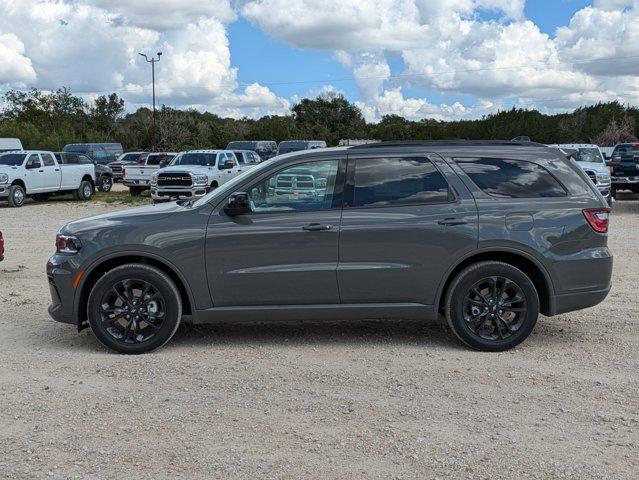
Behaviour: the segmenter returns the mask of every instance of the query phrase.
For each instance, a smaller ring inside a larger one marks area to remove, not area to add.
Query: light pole
[[[148,63],[151,63],[152,69],[152,100],[153,104],[152,117],[152,147],[153,151],[156,151],[156,110],[155,87],[155,63],[160,61],[161,55],[162,57],[162,52],[157,52],[157,59],[153,56],[150,60],[146,54],[139,52],[139,56],[140,55],[145,58]]]

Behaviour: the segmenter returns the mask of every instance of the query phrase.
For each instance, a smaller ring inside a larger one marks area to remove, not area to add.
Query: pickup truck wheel
[[[173,281],[162,271],[152,266],[140,264],[127,264],[109,271],[97,281],[89,296],[88,303],[88,318],[91,328],[98,340],[106,346],[120,353],[129,354],[145,353],[161,346],[168,342],[177,330],[181,321],[182,311],[181,297]]]
[[[525,273],[510,264],[496,261],[485,261],[471,265],[463,270],[455,277],[447,291],[445,305],[446,318],[451,329],[460,340],[472,348],[484,351],[504,351],[517,345],[527,338],[535,326],[539,313],[539,301],[537,292],[533,283]]]
[[[142,190],[138,187],[131,187],[129,188],[130,192],[130,195],[133,196],[140,196],[142,192]]]
[[[35,194],[31,196],[32,199],[39,202],[44,202],[48,200],[50,198],[50,194]]]
[[[112,188],[113,184],[113,180],[110,176],[106,174],[101,176],[98,182],[98,190],[102,192],[109,192]]]
[[[13,185],[10,189],[10,193],[8,199],[8,203],[10,207],[15,208],[20,207],[25,203],[26,197],[25,191],[23,187],[19,185]]]
[[[82,181],[78,190],[74,192],[74,195],[77,200],[85,201],[90,199],[92,196],[94,191],[93,186],[90,181]]]

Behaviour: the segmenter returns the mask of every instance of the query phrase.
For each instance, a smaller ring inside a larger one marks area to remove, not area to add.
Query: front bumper
[[[165,187],[151,186],[151,196],[154,201],[164,201],[187,200],[200,198],[206,195],[209,190],[207,185],[198,185],[197,186],[185,187],[181,187],[177,186],[173,187]]]
[[[78,319],[74,312],[75,289],[73,284],[74,282],[75,272],[69,268],[68,262],[69,258],[61,255],[55,255],[47,262],[47,276],[51,299],[51,303],[48,309],[49,316],[59,322],[73,324],[78,324]]]
[[[5,199],[3,198],[8,198],[10,194],[10,191],[11,185],[7,184],[4,184],[0,185],[0,198]]]
[[[149,187],[149,181],[147,180],[129,180],[125,178],[122,182],[124,186],[133,187],[145,188],[148,189]]]

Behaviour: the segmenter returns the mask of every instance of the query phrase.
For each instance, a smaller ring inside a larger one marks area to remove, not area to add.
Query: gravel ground
[[[616,256],[613,291],[602,306],[553,318],[541,318],[532,336],[516,350],[499,354],[479,353],[463,348],[441,322],[366,322],[319,324],[297,323],[194,327],[183,325],[168,346],[150,355],[131,357],[110,353],[86,330],[78,334],[72,327],[51,321],[46,312],[49,296],[44,270],[57,229],[67,221],[119,207],[96,203],[29,204],[18,210],[0,205],[0,227],[7,240],[7,258],[0,267],[0,478],[421,478],[636,478],[639,470],[639,310],[636,299],[639,288],[639,200],[628,197],[615,205],[610,242]]]

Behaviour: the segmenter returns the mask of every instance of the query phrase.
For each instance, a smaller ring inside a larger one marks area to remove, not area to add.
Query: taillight
[[[122,167],[121,172],[121,173],[124,178],[125,174],[125,167]]]
[[[584,215],[590,225],[596,232],[601,233],[607,233],[609,228],[609,217],[610,209],[606,208],[599,208],[595,209],[587,209],[582,211]]]
[[[56,252],[60,254],[74,254],[78,253],[81,247],[81,243],[79,239],[73,236],[58,234],[56,237]]]

